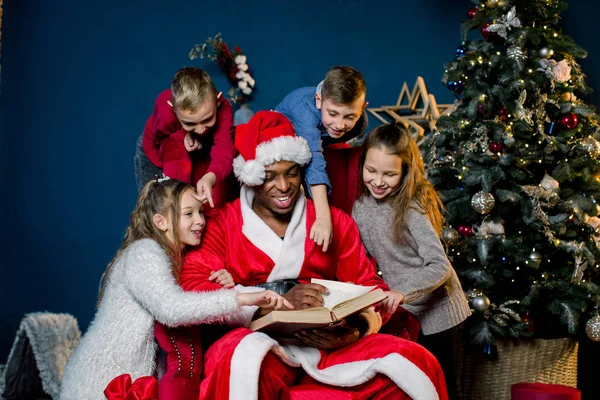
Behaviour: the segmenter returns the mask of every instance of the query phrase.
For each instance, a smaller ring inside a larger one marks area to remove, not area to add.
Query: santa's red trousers
[[[357,386],[341,388],[328,385],[316,381],[304,373],[301,368],[288,366],[270,351],[263,360],[258,385],[259,389],[258,398],[262,400],[278,399],[285,400],[303,399],[328,400],[355,399],[411,399],[391,379],[384,375],[379,374],[366,383]],[[389,335],[376,334],[365,337],[347,347],[327,352],[323,351],[319,367],[335,365],[364,359],[381,358],[393,352],[400,354],[416,365],[428,375],[437,390],[440,400],[448,400],[444,377],[437,361],[429,352],[416,343]],[[200,388],[200,400],[229,400],[230,386],[230,371],[231,359],[236,347],[243,338],[253,332],[246,328],[239,328],[230,332],[212,345],[205,354],[204,376]]]

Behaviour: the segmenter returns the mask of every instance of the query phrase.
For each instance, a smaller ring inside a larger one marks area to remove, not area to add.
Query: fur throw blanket
[[[3,399],[12,400],[39,398],[59,399],[60,387],[64,369],[68,359],[80,340],[81,334],[76,319],[68,314],[58,314],[38,312],[25,315],[18,330],[6,364],[0,374],[0,394]]]

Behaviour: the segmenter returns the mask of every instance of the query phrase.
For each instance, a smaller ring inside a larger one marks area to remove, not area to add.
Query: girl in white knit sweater
[[[62,384],[61,400],[105,399],[103,391],[112,379],[123,374],[130,374],[133,380],[139,377],[153,375],[155,371],[156,347],[153,328],[155,320],[167,326],[176,326],[234,318],[242,306],[255,305],[260,307],[293,308],[284,298],[271,291],[243,293],[230,289],[206,293],[184,292],[178,284],[179,271],[187,246],[199,246],[205,221],[201,204],[193,187],[182,182],[164,178],[148,182],[142,190],[135,209],[132,214],[122,245],[104,273],[97,313],[88,330],[67,363]],[[210,278],[221,284],[230,286],[231,280],[227,272],[222,270],[214,273]],[[199,353],[198,360],[203,360]]]
[[[360,165],[362,194],[354,205],[352,214],[357,223],[361,237],[367,250],[376,260],[383,278],[392,290],[388,295],[394,304],[402,303],[404,308],[415,315],[421,323],[422,333],[418,341],[435,355],[441,365],[445,375],[450,399],[456,398],[455,375],[462,323],[471,313],[456,273],[446,255],[439,238],[443,225],[442,204],[433,186],[427,181],[420,152],[410,133],[401,125],[389,124],[375,128],[366,138]]]

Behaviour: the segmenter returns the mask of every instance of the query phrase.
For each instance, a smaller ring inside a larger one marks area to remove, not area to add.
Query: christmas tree
[[[462,25],[462,44],[456,48],[456,59],[446,65],[443,81],[456,97],[456,110],[440,119],[424,150],[429,178],[439,192],[446,207],[447,226],[442,235],[449,257],[458,273],[475,314],[467,320],[467,333],[471,340],[490,348],[497,338],[539,337],[550,338],[573,336],[584,331],[594,340],[600,340],[600,319],[597,315],[597,303],[600,290],[596,283],[600,273],[600,204],[600,142],[599,121],[594,108],[580,99],[589,91],[577,60],[587,53],[562,31],[558,17],[566,8],[565,2],[558,0],[477,0]]]

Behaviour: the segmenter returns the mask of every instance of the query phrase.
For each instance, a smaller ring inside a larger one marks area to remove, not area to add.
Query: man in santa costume
[[[320,306],[325,288],[309,282],[311,278],[335,280],[363,285],[373,285],[389,290],[378,276],[361,243],[357,227],[350,216],[332,207],[331,214],[335,235],[330,249],[325,253],[307,235],[316,218],[313,202],[305,198],[301,185],[303,168],[310,161],[311,153],[305,140],[295,135],[292,125],[281,113],[261,110],[246,124],[237,127],[235,145],[240,154],[234,161],[234,173],[242,183],[240,198],[209,215],[201,246],[188,254],[182,268],[180,280],[184,289],[191,291],[220,290],[221,286],[209,280],[210,272],[225,268],[232,274],[237,290],[256,290],[259,285],[284,292],[297,282],[284,296],[298,309]],[[218,339],[205,353],[204,377],[200,390],[200,399],[275,399],[306,398],[307,394],[334,399],[447,399],[444,378],[438,363],[433,356],[418,344],[393,336],[374,333],[381,327],[381,316],[371,309],[352,320],[347,320],[344,327],[335,331],[328,329],[305,331],[298,334],[296,344],[284,344],[262,332],[254,332],[245,327],[255,318],[270,311],[247,306],[238,314],[227,317],[229,326],[239,326]]]

